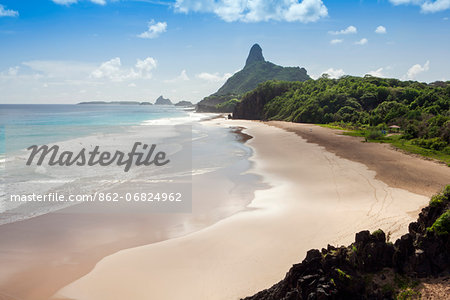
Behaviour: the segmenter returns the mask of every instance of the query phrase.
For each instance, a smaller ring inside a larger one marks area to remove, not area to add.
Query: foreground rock
[[[330,245],[320,251],[316,249],[308,251],[305,259],[291,268],[284,279],[270,288],[245,299],[251,300],[335,299],[392,299],[397,298],[408,299],[418,295],[418,283],[425,278],[436,277],[440,276],[442,281],[450,284],[450,243],[449,239],[450,227],[450,185],[448,185],[441,194],[433,197],[430,201],[430,205],[422,210],[417,221],[409,224],[409,232],[393,243],[388,242],[384,232],[380,229],[374,232],[362,231],[356,234],[354,243],[347,247],[342,246],[337,248]]]

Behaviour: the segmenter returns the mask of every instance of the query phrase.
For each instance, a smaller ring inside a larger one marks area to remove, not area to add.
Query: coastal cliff
[[[409,299],[420,296],[421,284],[426,278],[436,277],[440,276],[440,280],[448,285],[450,278],[450,184],[441,193],[432,198],[428,207],[423,208],[417,221],[410,223],[408,233],[404,235],[393,243],[389,242],[389,235],[380,230],[374,232],[362,231],[356,234],[354,243],[348,246],[334,247],[329,245],[321,250],[315,249],[308,251],[305,259],[291,268],[284,279],[270,288],[245,299],[246,300],[280,300],[323,299]],[[449,294],[437,296],[445,298]]]
[[[264,108],[266,104],[276,97],[282,95],[292,88],[294,84],[289,82],[284,82],[268,81],[254,90],[246,94],[243,98],[241,102],[236,105],[233,112],[233,118],[236,119],[262,120],[266,120],[264,113]]]

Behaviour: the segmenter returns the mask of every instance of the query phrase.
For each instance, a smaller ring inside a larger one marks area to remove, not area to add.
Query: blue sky
[[[217,90],[230,75],[242,68],[249,50],[253,43],[260,43],[265,59],[284,66],[303,66],[314,79],[325,72],[336,78],[345,74],[362,76],[369,73],[378,76],[431,82],[437,80],[450,80],[450,62],[448,58],[450,46],[450,0],[390,0],[368,1],[285,0],[272,1],[258,0],[175,0],[171,1],[121,0],[0,0],[0,103],[72,103],[91,100],[130,100],[153,101],[161,94],[176,101],[185,100],[196,102]]]

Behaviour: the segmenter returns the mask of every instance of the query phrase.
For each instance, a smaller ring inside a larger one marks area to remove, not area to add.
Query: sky
[[[85,101],[104,101],[127,100],[152,102],[161,94],[175,102],[182,100],[197,102],[215,91],[235,72],[242,69],[251,46],[257,42],[262,48],[265,59],[279,65],[304,67],[313,79],[326,73],[335,78],[345,75],[363,76],[369,74],[376,76],[428,82],[439,80],[450,80],[450,62],[449,58],[450,40],[450,0],[360,0],[348,1],[306,0],[174,0],[168,1],[148,0],[0,0],[0,103],[55,103],[67,104]]]

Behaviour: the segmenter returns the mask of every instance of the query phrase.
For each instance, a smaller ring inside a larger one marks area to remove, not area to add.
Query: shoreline
[[[150,244],[185,235],[206,227],[245,208],[250,201],[252,195],[246,188],[246,183],[251,189],[264,188],[259,184],[255,185],[253,177],[239,175],[247,166],[234,158],[232,164],[220,169],[207,169],[193,175],[193,209],[191,213],[128,214],[107,213],[89,214],[76,213],[77,208],[68,208],[19,221],[0,225],[0,260],[2,264],[0,275],[0,297],[39,300],[47,299],[64,286],[88,273],[94,268],[95,264],[103,258],[124,249]],[[220,133],[224,140],[238,141],[237,135],[230,129],[218,130],[204,132],[208,134]],[[196,171],[201,171],[204,164],[197,166]],[[219,188],[213,186],[218,182],[222,183]],[[201,188],[206,182],[208,187]],[[246,161],[244,155],[240,160]],[[202,113],[201,120],[206,116]],[[239,148],[240,143],[236,142]]]
[[[316,144],[309,143],[291,132],[258,122],[240,121],[210,120],[217,126],[245,126],[245,133],[254,137],[247,143],[254,149],[254,154],[250,159],[255,165],[250,171],[261,175],[271,188],[263,191],[257,190],[254,199],[245,211],[237,213],[211,226],[186,236],[158,243],[121,251],[105,258],[87,275],[67,286],[57,293],[57,298],[110,299],[117,297],[172,299],[179,297],[226,299],[248,296],[279,281],[292,264],[302,259],[307,250],[324,246],[328,243],[345,244],[352,239],[355,232],[364,229],[374,230],[380,228],[390,233],[393,239],[407,231],[407,224],[416,218],[418,209],[428,203],[428,198],[401,189],[393,188],[375,178],[376,174],[364,165],[339,157]],[[304,173],[297,171],[292,165],[299,167]],[[171,289],[172,284],[178,289]]]

